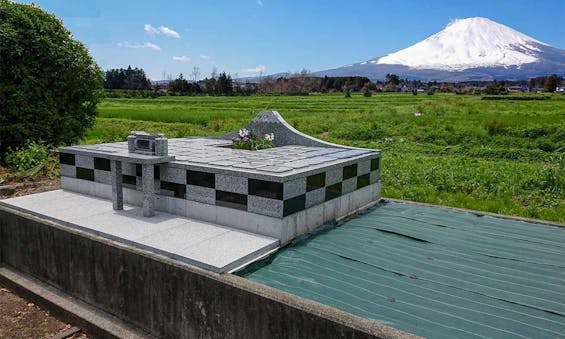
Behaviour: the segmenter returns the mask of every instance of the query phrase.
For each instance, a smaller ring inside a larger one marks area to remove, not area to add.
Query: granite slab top
[[[175,160],[175,155],[160,156],[134,153],[129,153],[126,141],[118,143],[113,143],[89,145],[63,147],[59,149],[61,152],[65,152],[82,155],[97,157],[111,160],[122,161],[139,164],[155,164],[166,163]]]
[[[64,147],[60,151],[93,156],[101,155],[106,158],[138,163],[158,163],[167,162],[176,166],[185,166],[199,170],[204,170],[208,168],[231,172],[240,172],[262,176],[286,178],[305,172],[340,164],[380,154],[379,150],[367,149],[357,149],[333,147],[317,147],[294,145],[290,145],[254,151],[235,149],[231,148],[232,142],[228,140],[208,138],[177,138],[168,140],[169,161],[164,157],[157,157],[132,153],[128,153],[126,142],[122,142]]]

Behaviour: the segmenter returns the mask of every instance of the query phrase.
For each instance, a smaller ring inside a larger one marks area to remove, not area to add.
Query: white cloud
[[[161,49],[158,45],[148,42],[146,42],[143,46],[142,48],[147,48],[155,50],[160,51]]]
[[[262,65],[260,65],[256,67],[245,68],[241,70],[241,73],[247,74],[254,73],[264,73],[266,70],[266,66]]]
[[[210,56],[206,55],[200,55],[200,58],[203,60],[210,60],[211,58]]]
[[[184,62],[190,62],[191,60],[191,58],[187,56],[174,56],[171,58],[175,61]]]
[[[116,46],[121,47],[137,49],[151,49],[156,51],[160,51],[161,49],[159,46],[150,42],[140,43],[121,42],[116,44],[118,45]]]
[[[180,34],[175,31],[165,26],[161,26],[160,25],[159,30],[161,33],[161,34],[176,38],[180,38]]]
[[[170,37],[179,38],[181,38],[180,37],[179,33],[175,31],[168,27],[162,25],[157,28],[152,26],[151,24],[145,24],[144,27],[145,32],[146,32],[151,35],[165,35]]]
[[[148,33],[152,35],[157,34],[159,34],[159,31],[154,27],[150,24],[145,24],[144,26],[144,30]]]

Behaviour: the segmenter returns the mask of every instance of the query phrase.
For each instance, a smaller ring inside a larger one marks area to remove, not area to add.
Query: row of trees
[[[539,77],[533,78],[529,80],[529,87],[530,91],[538,90],[540,89],[544,92],[554,92],[556,89],[560,81],[556,74],[551,75],[546,77]]]
[[[138,69],[137,67],[132,69],[129,65],[127,69],[119,68],[121,69],[110,69],[105,72],[104,81],[104,88],[109,89],[123,89],[146,90],[153,88],[151,82],[147,77],[143,69]]]
[[[257,83],[234,81],[230,74],[223,72],[219,73],[215,70],[205,79],[197,81],[199,70],[196,66],[191,75],[191,80],[186,79],[182,73],[175,80],[169,80],[165,85],[153,86],[143,70],[129,66],[127,69],[112,69],[105,72],[104,87],[108,89],[157,89],[161,90],[157,95],[162,95],[164,91],[176,95],[212,95],[216,96],[247,95],[258,93],[296,94],[301,95],[313,92],[362,92],[366,94],[372,92],[388,92],[411,91],[416,94],[418,90],[430,92],[438,91],[443,92],[468,93],[482,92],[488,94],[504,94],[508,92],[507,86],[518,86],[533,91],[554,92],[561,80],[555,74],[550,76],[533,78],[528,81],[508,82],[495,81],[490,83],[486,82],[474,82],[454,84],[449,83],[425,82],[415,80],[401,79],[397,74],[387,74],[384,81],[372,82],[369,78],[360,76],[322,77],[313,76],[306,70],[288,76],[274,77],[268,76],[259,78]]]
[[[206,78],[200,81],[189,81],[185,79],[182,73],[175,79],[169,82],[167,88],[168,92],[175,95],[199,95],[204,94],[216,96],[248,95],[257,93],[257,86],[248,82],[244,84],[238,82],[234,82],[231,76],[223,72],[218,75],[212,74],[210,78]]]

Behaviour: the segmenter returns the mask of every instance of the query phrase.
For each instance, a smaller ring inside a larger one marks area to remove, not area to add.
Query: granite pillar
[[[113,160],[110,162],[111,172],[112,198],[113,210],[123,210],[123,194],[122,171],[122,165],[121,161]]]

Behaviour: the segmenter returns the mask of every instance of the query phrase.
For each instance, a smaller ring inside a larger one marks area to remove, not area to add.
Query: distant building
[[[526,92],[528,90],[527,87],[525,89],[524,86],[510,86],[506,88],[509,93],[519,93]]]

